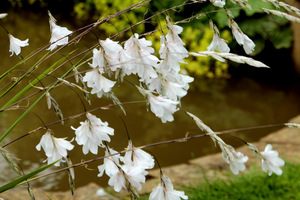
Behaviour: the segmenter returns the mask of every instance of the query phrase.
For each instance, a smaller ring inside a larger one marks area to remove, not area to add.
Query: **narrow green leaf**
[[[36,69],[38,65],[41,61],[43,59],[49,54],[47,52],[41,59],[36,62],[36,64],[35,64],[28,70],[16,81],[4,92],[0,95],[0,99],[2,97],[10,91],[14,87],[29,73],[30,73]],[[3,74],[1,75],[0,79],[1,79],[5,76],[15,68],[19,65],[23,63],[23,59],[22,61],[18,63],[13,67]]]
[[[42,79],[55,67],[62,62],[66,58],[62,58],[56,62],[51,66],[35,79],[29,84],[26,86],[12,98],[7,102],[6,103],[0,110],[4,109],[18,100],[30,89],[32,88],[32,86],[39,82]],[[12,89],[13,85],[11,87],[0,96],[0,98],[8,92],[8,90]],[[26,75],[25,73],[22,77]],[[15,82],[18,83],[18,82],[19,81]]]
[[[1,193],[12,188],[13,188],[19,184],[23,182],[26,183],[27,181],[26,180],[43,171],[47,169],[59,161],[58,159],[58,161],[51,163],[36,170],[29,173],[14,180],[1,187],[0,188],[0,193]],[[25,180],[26,182],[24,182]]]
[[[2,134],[0,138],[0,142],[3,141],[3,140],[12,130],[29,112],[46,94],[48,92],[54,88],[60,81],[59,80],[49,88],[34,102],[20,117],[7,129],[5,133]],[[67,72],[60,77],[62,79],[70,73],[72,72],[73,68],[70,68]],[[75,66],[82,61],[82,59],[75,64]],[[3,108],[0,109],[1,111]]]

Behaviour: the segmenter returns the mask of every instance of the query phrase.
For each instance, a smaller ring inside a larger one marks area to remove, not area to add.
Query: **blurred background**
[[[256,44],[255,51],[251,56],[271,67],[268,70],[232,63],[222,63],[206,57],[191,57],[185,60],[188,64],[182,65],[182,72],[194,77],[195,81],[191,84],[188,95],[182,99],[182,108],[196,115],[215,131],[272,124],[284,123],[300,113],[299,57],[294,56],[300,53],[297,47],[300,34],[296,34],[300,27],[282,18],[265,14],[258,8],[262,7],[275,9],[272,5],[258,0],[248,1],[254,7],[252,11],[245,11],[228,2],[227,7],[231,10],[241,28]],[[9,0],[0,2],[0,13],[7,12],[8,16],[0,22],[12,35],[22,40],[29,38],[29,47],[22,48],[22,55],[28,55],[34,50],[45,46],[49,43],[50,35],[47,10],[49,10],[57,20],[57,24],[73,31],[83,26],[94,22],[138,2],[133,0]],[[116,150],[123,150],[127,145],[127,138],[124,126],[119,116],[123,118],[135,146],[184,137],[187,134],[192,135],[201,134],[194,122],[182,111],[175,113],[173,123],[162,124],[160,119],[156,118],[153,113],[147,112],[145,104],[124,105],[127,112],[125,117],[117,107],[115,113],[109,110],[93,112],[116,130],[110,146]],[[242,47],[236,43],[227,24],[227,19],[224,11],[212,12],[217,9],[208,2],[189,5],[168,12],[174,22],[182,20],[200,13],[206,13],[203,17],[179,24],[185,29],[181,35],[189,51],[204,51],[212,41],[213,33],[209,28],[207,17],[211,18],[220,30],[222,36],[228,43],[232,53],[246,56]],[[97,43],[97,39],[104,39],[125,29],[150,16],[170,7],[182,4],[181,0],[164,1],[154,0],[145,6],[134,10],[125,15],[120,16],[101,26],[81,39],[79,43],[67,48],[42,64],[34,73],[23,81],[26,84],[45,69],[72,50],[77,48],[76,53],[82,52]],[[159,146],[147,149],[155,154],[163,167],[186,162],[191,159],[220,151],[209,138],[202,138],[187,142]],[[35,148],[44,132],[39,131],[6,147],[20,160],[25,172],[38,168],[45,158],[44,152],[38,152]],[[65,118],[85,111],[76,94],[66,85],[54,89],[50,94],[58,103]],[[103,186],[107,185],[107,178],[97,178],[97,166],[103,162],[99,161],[75,169],[77,187],[93,182]],[[0,33],[1,58],[0,75],[20,60],[17,56],[10,57],[8,36],[3,29]],[[47,190],[68,190],[68,181],[65,172],[36,181],[35,185]],[[140,34],[152,31],[165,25],[164,14],[134,28],[114,39],[123,42],[135,32]],[[2,144],[4,144],[42,125],[41,121],[33,114],[29,114],[13,131]],[[121,102],[144,100],[135,87],[126,83],[114,88],[114,92]],[[75,135],[70,126],[77,128],[80,122],[85,120],[85,116],[66,121],[64,126],[57,124],[51,127],[57,137],[67,137],[70,141]],[[45,99],[39,103],[34,112],[47,124],[58,120],[53,110],[48,110]],[[21,114],[23,110],[13,110],[0,114],[0,132],[3,133]],[[274,128],[232,133],[249,142],[253,142],[275,130]],[[1,83],[1,93],[11,81],[38,60],[32,59],[13,71]],[[73,164],[94,158],[95,155],[83,155],[79,145],[69,154]],[[92,105],[84,104],[89,109],[107,105],[112,102],[105,98],[91,97]],[[160,30],[145,37],[153,42],[153,46],[158,53]],[[224,134],[223,139],[234,146],[242,145],[241,141]],[[0,174],[0,183],[2,184],[12,179],[14,172]],[[21,88],[21,83],[12,93],[0,99],[1,106]],[[0,157],[0,169],[10,171],[10,167]],[[57,76],[73,64],[71,63],[53,73]],[[50,83],[55,80],[49,76],[43,83]],[[134,76],[125,78],[136,83]],[[79,69],[88,70],[88,64]],[[34,97],[27,100],[33,103]],[[103,150],[98,156],[105,155]],[[26,107],[26,101],[20,105]],[[32,89],[29,94],[38,90]]]

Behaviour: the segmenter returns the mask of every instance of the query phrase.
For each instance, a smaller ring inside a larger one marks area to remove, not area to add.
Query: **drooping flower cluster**
[[[105,153],[106,158],[104,158],[104,164],[98,166],[99,172],[98,176],[100,177],[103,176],[104,172],[110,177],[108,184],[114,187],[114,190],[118,192],[123,188],[129,191],[138,196],[134,189],[141,190],[142,186],[141,184],[145,182],[146,178],[144,177],[149,173],[145,170],[154,168],[154,161],[153,157],[141,149],[137,149],[133,146],[130,140],[124,157],[120,156],[114,149],[108,148]],[[120,163],[123,162],[123,164]]]
[[[76,136],[75,140],[79,145],[83,145],[82,149],[84,154],[87,154],[89,151],[94,154],[98,154],[98,147],[104,147],[103,142],[103,141],[110,142],[110,138],[109,135],[114,135],[114,129],[108,127],[108,123],[106,122],[102,122],[101,119],[96,117],[96,116],[89,113],[86,113],[87,120],[84,121],[86,122],[80,122],[81,126],[77,128],[71,127],[75,132]]]
[[[40,151],[42,147],[47,157],[48,164],[52,163],[59,160],[61,160],[60,161],[54,164],[55,166],[59,166],[60,164],[60,162],[65,161],[59,159],[66,158],[67,156],[67,150],[69,151],[73,149],[74,145],[73,145],[68,141],[64,139],[66,138],[57,138],[52,135],[52,131],[48,130],[42,137],[39,144],[36,147],[37,150]]]
[[[123,50],[122,46],[115,42],[109,39],[104,40],[99,40],[100,46],[100,50],[94,49],[93,52],[93,59],[91,64],[89,64],[92,69],[91,71],[87,72],[83,78],[83,81],[86,82],[88,87],[92,88],[91,94],[97,94],[97,97],[100,98],[111,91],[116,82],[110,80],[103,76],[104,73],[106,73],[110,76],[112,71],[115,71],[121,67],[120,62],[121,53]]]
[[[186,75],[180,74],[180,63],[184,63],[183,59],[188,57],[188,52],[185,48],[183,43],[178,34],[182,33],[182,28],[171,23],[169,16],[167,19],[168,35],[161,35],[161,48],[159,51],[160,57],[164,60],[160,60],[153,54],[155,50],[151,47],[152,42],[143,38],[139,38],[138,33],[131,36],[124,44],[124,50],[120,44],[109,39],[99,41],[100,49],[93,49],[93,57],[90,66],[92,70],[86,73],[82,80],[87,83],[88,87],[92,88],[91,93],[96,94],[99,98],[111,92],[112,88],[116,82],[108,79],[103,76],[105,72],[110,78],[113,71],[117,78],[122,80],[123,75],[137,74],[145,89],[140,88],[141,93],[144,95],[150,105],[150,109],[157,117],[161,118],[163,123],[174,120],[173,113],[177,111],[180,104],[180,99],[187,94],[188,86],[194,79]]]
[[[139,39],[139,35],[136,33],[132,36],[126,41],[124,46],[125,52],[133,61],[130,67],[131,73],[136,74],[140,77],[140,81],[147,83],[149,82],[151,78],[156,78],[157,76],[155,69],[157,66],[159,60],[156,56],[152,55],[154,53],[154,49],[151,47],[152,43],[151,41],[147,40],[144,38]]]

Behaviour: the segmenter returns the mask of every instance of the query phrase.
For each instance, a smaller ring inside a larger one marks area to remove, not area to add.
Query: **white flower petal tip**
[[[263,159],[262,160],[262,170],[268,173],[269,176],[271,176],[273,172],[278,175],[280,175],[282,174],[282,170],[280,167],[284,166],[285,162],[280,157],[279,159],[278,152],[273,150],[272,151],[272,146],[273,145],[269,144],[264,148],[266,149],[262,152],[261,153]]]
[[[9,14],[5,13],[0,13],[0,19],[6,18],[5,17]]]
[[[211,2],[214,6],[223,8],[225,6],[226,2],[223,0],[210,0]]]
[[[27,39],[23,41],[20,40],[16,38],[10,34],[8,34],[10,42],[10,48],[9,52],[13,53],[11,55],[11,56],[15,53],[17,55],[19,55],[21,52],[21,47],[24,47],[29,45],[28,41],[30,40],[28,39]]]
[[[103,197],[107,195],[107,194],[103,188],[101,188],[97,190],[96,193],[97,195]]]

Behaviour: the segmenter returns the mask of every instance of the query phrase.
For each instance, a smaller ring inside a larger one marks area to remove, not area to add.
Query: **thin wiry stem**
[[[204,137],[210,135],[204,134],[199,134],[193,136],[175,139],[148,144],[143,146],[137,147],[131,148],[133,149],[128,149],[112,154],[108,155],[110,156],[105,156],[99,157],[89,160],[79,163],[54,171],[50,173],[44,174],[44,175],[38,177],[43,177],[61,172],[71,168],[73,168],[84,165],[106,158],[124,153],[128,151],[132,151],[136,149],[143,149],[151,147],[156,146],[174,143],[182,142],[186,142],[190,140]],[[285,126],[285,124],[272,124],[274,125],[269,125],[253,127],[249,127],[245,128],[228,130],[223,131],[215,132],[215,134],[222,134],[230,132],[234,132],[240,130],[238,131],[245,130],[256,129],[261,128],[265,128],[281,126]]]
[[[33,133],[46,128],[62,122],[63,121],[65,121],[79,117],[87,113],[85,112],[83,112],[76,115],[70,116],[61,120],[56,121],[51,123],[44,126],[39,127],[21,136],[2,146],[2,148],[4,148],[13,143]],[[99,110],[105,110],[110,109],[108,108],[115,106],[119,106],[114,104],[109,104],[109,105],[101,107],[99,107],[92,109],[86,112],[93,112]],[[121,103],[123,105],[133,104],[140,103],[145,103],[145,101],[133,101],[129,102],[125,102]]]

